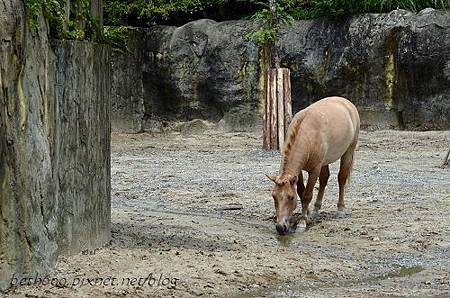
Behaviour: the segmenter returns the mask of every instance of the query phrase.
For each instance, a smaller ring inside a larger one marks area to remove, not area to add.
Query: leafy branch
[[[290,10],[290,2],[285,1],[281,1],[278,3],[274,3],[274,10],[270,10],[270,5],[263,3],[259,2],[258,4],[265,8],[258,11],[251,16],[251,19],[256,20],[262,22],[262,25],[256,30],[247,35],[247,38],[252,40],[260,46],[265,46],[272,43],[276,43],[279,25],[290,25],[294,20]]]
[[[126,26],[119,26],[117,27],[104,27],[104,38],[106,42],[110,44],[113,50],[124,53],[125,52],[129,52],[128,43],[128,34],[129,28]]]
[[[260,27],[254,31],[246,35],[246,39],[252,40],[261,47],[266,56],[269,61],[269,67],[272,66],[279,67],[280,62],[278,56],[275,46],[277,39],[279,27],[281,25],[290,25],[294,20],[291,14],[290,8],[291,10],[292,1],[281,1],[277,2],[274,0],[269,0],[269,4],[263,3],[257,3],[263,8],[252,16],[251,19],[260,21]]]
[[[66,39],[85,40],[98,41],[102,39],[102,33],[100,27],[99,19],[93,17],[90,12],[90,0],[74,0],[70,1],[70,7],[68,7],[68,17],[66,14],[66,0],[25,0],[25,5],[27,21],[31,29],[38,29],[38,19],[42,12],[45,19],[49,22],[51,34],[53,36],[60,39]]]

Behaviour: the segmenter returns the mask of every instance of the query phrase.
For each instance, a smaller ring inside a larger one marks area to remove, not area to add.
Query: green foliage
[[[36,29],[38,25],[38,18],[42,11],[44,16],[54,28],[60,30],[64,22],[64,0],[25,0],[25,6],[27,18],[29,24],[32,28]]]
[[[269,44],[274,44],[276,40],[276,34],[275,29],[262,27],[246,36],[247,39],[252,40],[257,44],[262,47],[263,47]]]
[[[129,18],[133,17],[142,20],[142,22],[148,25],[154,24],[162,20],[166,20],[180,14],[192,14],[216,7],[227,0],[105,0],[105,15],[107,16],[106,23],[109,25],[123,25],[127,24]]]
[[[437,9],[450,9],[450,0],[308,0],[292,0],[292,8],[290,11],[291,15],[296,19],[306,19],[329,16],[338,16],[350,14],[367,13],[385,13],[395,9],[403,9],[414,12],[417,12],[425,8],[429,7]]]
[[[117,51],[124,52],[129,51],[128,46],[128,27],[124,26],[119,26],[117,27],[105,27],[104,30],[104,38],[107,43],[111,44],[112,48]]]
[[[329,16],[337,17],[342,15],[364,13],[377,13],[388,12],[396,8],[417,12],[428,7],[439,9],[450,9],[450,0],[278,0],[276,4],[276,13],[280,24],[290,24],[294,20],[308,19]],[[276,27],[272,26],[270,22],[271,18],[270,11],[265,3],[260,3],[261,9],[250,18],[262,21],[263,25],[257,30],[246,36],[251,39],[261,46],[265,46],[276,42]]]
[[[185,0],[173,1],[155,0],[152,1],[145,1],[145,5],[141,11],[141,15],[147,18],[151,18],[158,15],[162,17],[167,19],[170,15],[172,13],[176,11],[191,13],[205,9],[205,8],[214,6],[225,1],[221,0]]]
[[[264,3],[260,3],[264,8],[254,14],[251,18],[252,19],[260,21],[263,24],[260,28],[251,33],[246,36],[247,39],[251,39],[260,46],[263,47],[270,46],[276,42],[276,37],[279,24],[291,24],[294,20],[291,14],[290,10],[292,2],[291,0],[287,1],[277,1],[275,4],[275,11],[273,15],[269,7]]]
[[[246,13],[253,14],[253,18],[261,21],[263,25],[259,31],[253,33],[252,39],[259,44],[275,42],[276,36],[276,29],[266,25],[269,18],[268,0],[258,0],[265,2],[263,3],[252,0],[118,0],[104,0],[105,24],[113,26],[123,26],[132,25],[147,26],[159,23],[179,23],[183,20],[187,21],[204,17],[210,18],[218,11],[225,9],[232,10],[225,14],[229,19],[242,17],[243,13],[239,11],[233,11],[233,7],[238,3],[246,7]],[[388,12],[394,9],[400,8],[416,12],[428,7],[440,9],[450,9],[450,0],[277,0],[277,16],[280,24],[288,23],[293,20],[306,19],[328,16],[339,16],[343,15],[369,12],[374,13]],[[90,13],[90,0],[71,0],[68,16],[65,11],[66,0],[24,0],[26,9],[28,22],[31,27],[36,28],[38,16],[42,13],[50,25],[52,36],[65,39],[85,39],[98,41],[102,39],[102,33],[99,27],[99,23]]]
[[[131,25],[147,26],[159,23],[178,23],[181,15],[187,21],[192,19],[204,17],[211,18],[211,12],[223,9],[224,5],[228,4],[231,10],[237,2],[236,0],[105,0],[105,23],[112,26]],[[347,14],[388,12],[398,8],[416,12],[428,7],[439,9],[450,9],[450,0],[277,0],[277,8],[281,23],[288,19],[307,19],[328,16],[339,16]],[[242,0],[238,3],[247,3],[248,14],[259,20],[266,21],[268,12],[267,0]],[[257,34],[256,38],[270,39],[272,35],[266,30]],[[233,19],[233,15],[241,17],[242,13],[238,11],[230,11],[229,19]]]
[[[66,0],[25,0],[25,5],[28,24],[33,29],[37,29],[38,25],[38,18],[42,12],[45,19],[48,20],[50,27],[51,35],[60,39],[69,39],[98,41],[102,39],[102,32],[101,32],[98,19],[95,19],[90,13],[90,0],[70,0],[69,16],[66,16],[65,10]]]
[[[104,10],[107,17],[105,20],[106,24],[113,26],[121,26],[127,24],[127,20],[129,15],[137,13],[136,7],[131,1],[109,0],[105,0],[105,5]]]

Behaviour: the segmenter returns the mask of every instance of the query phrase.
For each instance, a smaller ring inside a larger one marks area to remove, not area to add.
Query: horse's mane
[[[282,155],[282,160],[280,168],[280,175],[281,175],[285,172],[288,161],[292,148],[292,147],[296,140],[299,131],[299,127],[301,124],[305,116],[305,113],[301,113],[297,116],[299,117],[294,117],[289,127],[286,138]]]

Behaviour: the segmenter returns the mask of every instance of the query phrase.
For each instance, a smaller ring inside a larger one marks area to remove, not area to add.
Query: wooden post
[[[275,69],[271,69],[270,72],[270,79],[268,83],[269,83],[270,87],[269,102],[271,106],[270,117],[270,131],[271,129],[270,143],[271,149],[277,149],[278,136],[277,117],[278,116],[277,109],[277,90],[276,85],[277,81],[276,77],[277,73]]]
[[[285,69],[279,68],[277,70],[276,68],[277,76],[276,84],[277,94],[277,101],[278,115],[277,119],[278,133],[278,149],[281,149],[284,142],[285,133],[284,126],[285,111],[284,110],[284,90],[283,85],[284,87],[283,70]]]
[[[270,76],[269,75],[268,70],[266,74],[264,74],[263,95],[264,102],[263,103],[263,148],[266,149],[270,149],[270,128],[269,124],[270,124],[269,118],[270,112],[270,103],[268,99],[267,101],[268,95],[269,97],[270,90],[268,82]]]
[[[269,150],[283,149],[282,148],[287,130],[292,118],[291,92],[290,77],[290,71],[286,68],[277,68],[273,69],[268,69],[265,80],[265,96],[263,122],[263,148]]]
[[[287,74],[286,72],[283,76],[284,83],[283,87],[284,93],[284,111],[285,109],[284,118],[284,134],[286,135],[293,116],[292,108],[291,87],[290,74],[290,70],[286,69]]]

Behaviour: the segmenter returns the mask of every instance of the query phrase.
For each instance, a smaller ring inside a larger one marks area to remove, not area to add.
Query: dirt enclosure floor
[[[48,297],[339,297],[450,297],[450,169],[438,168],[450,144],[450,132],[412,132],[390,131],[362,132],[351,184],[346,197],[348,216],[342,220],[335,217],[337,200],[337,163],[331,167],[331,174],[320,215],[305,232],[283,237],[277,237],[272,219],[274,209],[271,194],[272,183],[263,174],[277,174],[280,158],[278,152],[266,152],[260,149],[260,136],[253,133],[227,133],[212,131],[203,134],[187,135],[176,133],[165,135],[135,134],[112,134],[112,241],[107,247],[60,259],[52,276],[67,282],[56,286],[23,286],[12,291],[6,296]]]

